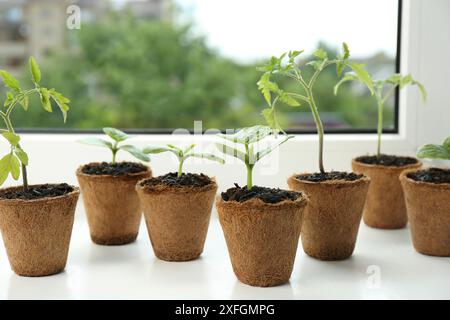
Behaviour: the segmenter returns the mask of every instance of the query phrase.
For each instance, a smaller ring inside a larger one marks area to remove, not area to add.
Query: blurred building
[[[32,55],[40,59],[52,50],[66,46],[66,23],[68,16],[67,7],[74,4],[80,6],[82,21],[93,21],[102,17],[112,8],[110,0],[0,0],[0,68],[6,68],[13,72],[22,65]],[[131,0],[123,7],[140,18],[151,19],[166,19],[169,0]]]

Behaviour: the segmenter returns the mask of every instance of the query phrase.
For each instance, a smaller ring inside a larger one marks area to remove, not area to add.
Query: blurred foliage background
[[[52,85],[71,99],[71,108],[65,128],[88,129],[106,126],[146,129],[192,128],[194,120],[203,120],[203,128],[235,128],[263,122],[261,111],[266,105],[256,85],[261,73],[255,68],[266,61],[250,64],[241,64],[221,56],[207,46],[204,38],[194,35],[191,25],[177,25],[162,21],[136,19],[131,15],[118,17],[113,12],[107,18],[85,24],[81,30],[71,33],[70,43],[65,49],[52,52],[41,62],[44,85]],[[333,95],[333,87],[337,81],[334,68],[330,67],[321,76],[316,85],[316,98],[326,129],[372,129],[376,128],[377,114],[375,101],[361,85],[345,84],[337,97]],[[28,115],[24,116],[23,111],[16,113],[13,120],[17,127],[63,128],[62,119],[57,112],[49,116],[37,104],[32,102]],[[282,117],[284,127],[294,129],[314,129],[314,123],[307,107],[293,109],[285,105]],[[393,100],[388,103],[385,112],[385,128],[392,128],[394,124]],[[358,61],[367,63],[369,70],[378,68],[377,58],[381,56],[376,56],[366,61]],[[319,43],[332,57],[338,49]],[[23,69],[21,81],[27,81],[28,73]],[[285,83],[285,87],[294,92],[293,83]],[[393,70],[396,64],[392,60],[390,64]],[[309,58],[304,54],[302,64]]]

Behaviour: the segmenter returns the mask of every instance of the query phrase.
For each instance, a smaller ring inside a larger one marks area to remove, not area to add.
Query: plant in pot
[[[78,168],[76,173],[82,193],[92,241],[97,244],[104,245],[121,245],[133,242],[137,237],[142,214],[142,209],[135,188],[137,182],[145,178],[151,177],[151,169],[142,163],[134,162],[116,162],[116,156],[119,151],[126,151],[140,161],[149,162],[150,158],[134,145],[122,143],[132,137],[117,129],[104,127],[103,131],[111,141],[99,138],[89,137],[78,141],[82,143],[107,148],[112,152],[112,162],[96,162],[83,165]]]
[[[21,144],[21,138],[15,131],[10,117],[19,105],[27,112],[30,97],[35,95],[39,96],[43,108],[48,112],[52,112],[54,102],[62,112],[65,121],[67,116],[69,100],[54,89],[48,89],[40,85],[41,81],[41,71],[33,56],[29,61],[33,84],[33,89],[24,89],[16,78],[4,70],[0,70],[0,75],[4,83],[9,89],[5,103],[5,110],[0,112],[0,116],[5,125],[5,129],[0,130],[1,134],[9,143],[9,152],[0,161],[0,185],[4,184],[9,175],[16,181],[22,176],[22,186],[0,189],[0,227],[9,261],[13,271],[19,275],[26,276],[43,276],[58,273],[64,269],[67,261],[68,253],[76,206],[79,194],[78,188],[65,184],[50,184],[28,185],[27,168],[29,164],[29,159]]]
[[[220,151],[227,155],[237,158],[245,164],[247,171],[247,186],[241,187],[237,184],[217,197],[216,205],[232,265],[235,274],[240,281],[248,285],[265,287],[279,285],[289,281],[295,259],[302,223],[303,211],[307,203],[307,198],[303,193],[257,186],[253,186],[253,169],[259,160],[292,137],[293,136],[285,136],[275,144],[256,152],[255,144],[272,135],[274,131],[268,126],[256,126],[248,128],[244,128],[234,134],[220,135],[220,137],[241,147],[233,147],[226,144],[216,144]]]
[[[262,112],[267,122],[272,128],[278,131],[282,130],[276,115],[277,102],[283,102],[290,106],[297,107],[304,103],[309,106],[316,124],[319,140],[319,173],[301,173],[295,174],[288,179],[288,185],[292,190],[303,191],[309,196],[309,202],[304,214],[301,240],[305,251],[309,256],[324,260],[338,260],[348,258],[354,251],[364,203],[370,180],[363,175],[345,172],[325,171],[323,161],[323,151],[324,129],[314,97],[314,86],[321,72],[330,65],[335,65],[339,77],[345,68],[352,69],[356,78],[373,90],[369,75],[363,65],[348,61],[350,54],[347,46],[344,42],[342,55],[334,59],[330,59],[325,51],[321,49],[315,50],[313,60],[301,65],[297,60],[302,51],[291,51],[282,55],[278,58],[274,57],[260,69],[264,72],[259,81],[258,86],[269,106]],[[291,79],[299,86],[299,92],[289,92],[282,89],[276,82],[279,76]],[[312,74],[308,79],[303,69],[308,67],[314,69]]]
[[[423,254],[435,256],[450,256],[450,168],[432,168],[425,169],[411,169],[403,172],[400,177],[404,192],[408,216],[411,228],[412,241],[415,249],[419,252]],[[419,158],[450,160],[450,136],[440,145],[429,144],[420,148],[417,154]]]
[[[396,229],[405,227],[407,223],[407,216],[403,193],[399,178],[400,175],[404,170],[418,168],[423,164],[414,157],[401,156],[381,154],[381,142],[383,127],[383,115],[385,103],[395,92],[397,88],[402,89],[409,85],[417,85],[424,99],[426,99],[426,91],[422,84],[415,80],[409,75],[394,74],[383,80],[371,81],[374,88],[374,93],[377,103],[378,111],[377,144],[376,154],[356,157],[352,161],[352,167],[355,172],[361,173],[370,177],[371,181],[363,214],[363,219],[366,225],[377,228],[388,229]],[[335,94],[337,94],[339,86],[344,82],[355,80],[355,75],[351,73],[347,73],[335,87]]]
[[[147,154],[158,154],[168,152],[174,155],[178,161],[178,172],[170,173],[157,177],[145,179],[139,182],[136,187],[142,206],[150,240],[155,254],[159,259],[169,261],[186,261],[193,260],[199,257],[203,251],[209,225],[212,207],[217,189],[217,185],[215,179],[203,174],[183,173],[183,165],[188,158],[199,158],[217,162],[224,163],[223,159],[212,154],[194,152],[195,143],[184,149],[171,145],[159,147],[149,146],[142,150]]]

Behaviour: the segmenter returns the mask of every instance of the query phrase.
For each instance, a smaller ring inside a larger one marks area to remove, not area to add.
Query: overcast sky
[[[242,61],[251,61],[273,55],[277,55],[285,51],[293,49],[301,49],[312,50],[320,39],[337,45],[344,41],[348,43],[353,56],[367,56],[379,51],[383,51],[394,56],[396,48],[397,18],[397,0],[238,0],[173,0],[181,7],[184,14],[192,19],[200,32],[206,36],[210,45],[224,55]],[[114,0],[119,3],[127,0]]]

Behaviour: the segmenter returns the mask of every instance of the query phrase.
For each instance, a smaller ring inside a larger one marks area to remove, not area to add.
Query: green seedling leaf
[[[396,73],[398,74],[394,74],[388,77],[385,81],[387,83],[395,85],[399,85],[401,81],[402,78],[401,74]]]
[[[20,162],[14,154],[10,153],[9,154],[3,157],[0,161],[0,167],[2,172],[1,177],[2,179],[6,171],[7,172],[10,173],[14,180],[18,180],[18,179],[20,175]],[[7,176],[9,174],[6,174],[6,178]]]
[[[439,145],[432,144],[428,144],[423,146],[419,149],[417,153],[417,157],[421,158],[438,159],[450,160],[450,150],[443,146]]]
[[[427,92],[423,84],[417,81],[413,80],[412,83],[412,85],[414,85],[418,86],[420,93],[421,91],[422,100],[425,102],[427,99]]]
[[[219,134],[218,136],[229,141],[242,144],[251,144],[259,141],[263,139],[272,133],[272,129],[268,126],[257,125],[253,127],[244,128],[240,130],[234,134]]]
[[[3,137],[8,140],[9,143],[14,147],[16,147],[20,141],[20,137],[14,133],[7,131],[6,131],[2,133]]]
[[[193,153],[189,155],[189,157],[193,157],[197,158],[206,159],[217,162],[223,164],[225,163],[225,160],[213,154],[207,154]]]
[[[177,147],[177,146],[171,144],[167,144],[167,147],[171,148],[169,149],[175,150],[181,152],[182,152],[182,149]]]
[[[7,97],[4,103],[4,107],[6,107],[10,105],[14,100],[14,95],[13,93],[8,91],[6,94]]]
[[[320,70],[322,68],[323,62],[324,61],[318,60],[313,60],[308,62],[305,64],[313,67],[314,67],[315,70]]]
[[[245,153],[237,149],[224,144],[218,143],[215,144],[218,150],[222,153],[233,157],[245,162],[245,157],[246,159]]]
[[[41,72],[39,67],[34,57],[30,57],[29,61],[30,69],[32,75],[33,81],[37,84],[39,84],[41,80]]]
[[[17,92],[20,92],[21,90],[19,81],[12,75],[6,71],[4,70],[0,70],[0,76],[2,77],[4,84],[10,88],[11,89]]]
[[[342,45],[343,55],[343,59],[345,60],[349,58],[350,56],[350,52],[348,46],[344,41]]]
[[[138,159],[145,162],[149,162],[150,161],[150,157],[143,152],[143,151],[136,147],[132,145],[124,145],[119,147],[120,150],[123,150],[129,153]]]
[[[89,137],[88,138],[84,138],[77,141],[77,142],[88,145],[104,147],[109,149],[113,149],[113,146],[111,142],[99,138]]]
[[[54,89],[50,89],[49,92],[49,93],[51,97],[55,102],[58,106],[60,110],[63,115],[63,119],[64,123],[66,122],[67,118],[67,113],[69,110],[70,109],[68,105],[67,105],[70,101],[69,99],[65,97]]]
[[[147,154],[157,154],[165,152],[173,152],[177,154],[179,153],[171,148],[166,147],[162,147],[146,146],[143,150],[144,153]]]
[[[0,186],[4,184],[4,183],[8,177],[8,176],[10,172],[8,167],[4,166],[2,161],[0,161]]]
[[[313,54],[314,56],[319,58],[319,59],[323,60],[328,58],[327,52],[321,48],[317,49]]]
[[[365,68],[365,65],[351,62],[347,62],[347,64],[353,71],[358,80],[362,83],[365,84],[370,91],[373,96],[374,93],[374,85],[370,75]]]
[[[289,106],[293,107],[297,107],[301,106],[300,102],[298,101],[293,97],[287,93],[283,91],[280,90],[279,95],[279,97],[280,101],[281,101]]]
[[[357,76],[355,74],[351,73],[346,73],[342,79],[335,85],[334,90],[334,94],[337,95],[338,93],[339,87],[344,83],[350,81],[356,80],[357,78]]]
[[[196,145],[197,144],[192,144],[186,148],[183,152],[185,154],[186,154],[193,149]]]
[[[267,108],[262,111],[263,118],[264,117],[266,121],[266,122],[272,129],[279,130],[281,129],[277,124],[275,116],[275,110],[272,108]]]
[[[131,137],[122,131],[114,128],[106,127],[108,128],[103,128],[103,132],[111,138],[117,142],[121,142],[130,138],[132,138]]]
[[[450,153],[450,137],[446,138],[446,139],[443,144],[443,145]]]
[[[29,159],[28,155],[27,154],[23,149],[19,148],[15,148],[14,150],[14,154],[18,157],[22,164],[24,164],[26,166],[28,165]]]
[[[295,137],[292,135],[288,136],[287,136],[281,141],[275,145],[267,148],[256,153],[256,160],[258,161],[265,156],[269,154],[274,150],[283,144],[290,139]]]
[[[44,88],[40,88],[39,90],[40,94],[42,107],[48,112],[52,113],[52,106],[50,100],[50,95],[48,89]]]
[[[24,96],[20,101],[21,102],[19,102],[22,107],[25,111],[27,111],[29,106],[29,98],[28,96]]]

